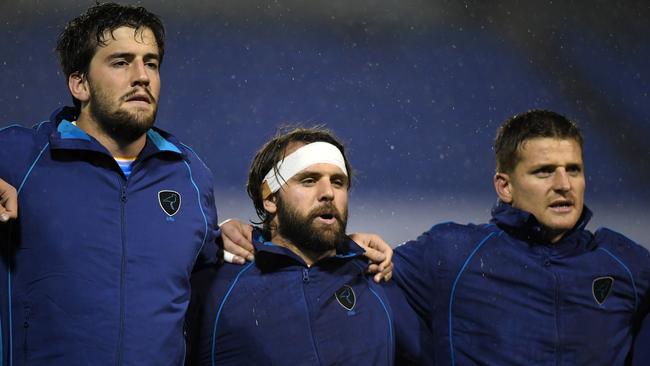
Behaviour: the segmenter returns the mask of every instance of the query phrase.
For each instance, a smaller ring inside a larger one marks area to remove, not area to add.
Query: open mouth
[[[326,224],[333,224],[337,222],[337,216],[335,213],[331,212],[322,212],[317,214],[316,214],[314,218],[318,221],[323,223]]]
[[[574,204],[571,200],[567,200],[563,199],[562,200],[558,200],[551,203],[549,206],[553,211],[562,213],[563,212],[568,212],[572,210],[574,206]]]
[[[323,214],[319,216],[321,218],[325,220],[330,220],[335,218],[333,214],[325,213],[327,214]]]

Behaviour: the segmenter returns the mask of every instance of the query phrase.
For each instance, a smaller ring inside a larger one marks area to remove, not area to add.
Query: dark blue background
[[[575,1],[567,3],[502,1],[485,4],[451,1],[262,1],[243,0],[207,5],[197,2],[139,2],[163,16],[168,34],[163,70],[163,91],[157,124],[192,145],[214,172],[217,203],[221,217],[255,218],[243,187],[252,153],[284,123],[325,124],[347,142],[357,175],[351,203],[351,230],[376,231],[395,243],[414,237],[437,221],[483,222],[489,218],[489,208],[495,200],[491,179],[495,168],[491,143],[497,126],[509,116],[533,108],[552,109],[578,120],[586,137],[587,203],[595,212],[593,227],[608,225],[645,244],[650,230],[648,183],[650,179],[648,64],[649,5],[642,1]],[[68,19],[81,12],[91,1],[0,2],[0,126],[15,122],[28,125],[47,119],[53,109],[71,101],[53,51],[58,32]]]

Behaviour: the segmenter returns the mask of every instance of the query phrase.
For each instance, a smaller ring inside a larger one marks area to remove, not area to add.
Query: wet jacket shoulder
[[[66,108],[56,112],[52,119],[31,130],[12,127],[0,132],[0,138],[9,148],[1,153],[13,155],[0,159],[1,170],[19,190],[20,216],[10,243],[9,266],[3,271],[2,292],[3,316],[12,321],[2,321],[4,349],[12,345],[12,365],[34,364],[53,365],[120,364],[156,365],[182,363],[185,349],[183,329],[184,316],[189,300],[189,278],[195,263],[214,260],[216,217],[210,172],[191,150],[167,133],[155,128],[149,130],[144,148],[134,163],[130,176],[126,176],[106,149],[93,138],[71,123],[76,118],[73,109]]]
[[[419,354],[427,345],[417,333],[426,329],[426,325],[413,313],[397,288],[386,289],[375,283],[365,274],[366,262],[361,255],[363,250],[351,242],[346,250],[339,248],[335,257],[326,259],[310,267],[305,266],[301,259],[291,252],[268,242],[256,242],[256,261],[242,266],[225,264],[219,268],[196,273],[192,280],[192,301],[188,312],[189,338],[189,350],[188,365],[230,364],[234,365],[279,364],[311,365],[315,364],[392,365],[399,349],[405,364],[419,358]],[[396,334],[406,335],[406,329],[395,329],[401,318],[403,324],[414,335],[400,339],[403,343],[396,343]]]
[[[433,314],[437,312],[438,308],[431,308],[431,304],[436,304],[441,293],[451,291],[454,277],[463,265],[465,260],[486,238],[495,234],[499,230],[493,225],[476,225],[472,224],[464,225],[450,222],[435,225],[429,230],[420,235],[416,240],[406,242],[396,248],[394,257],[395,267],[395,280],[408,295],[409,300],[414,307],[427,321],[431,321]]]
[[[0,178],[1,178],[18,188],[24,175],[29,167],[30,158],[39,154],[43,148],[48,142],[48,135],[51,130],[52,122],[46,121],[29,128],[18,125],[10,125],[0,129],[0,156]]]
[[[593,234],[584,229],[591,215],[587,208],[574,228],[557,243],[547,244],[544,230],[531,214],[500,203],[493,210],[492,225],[464,225],[448,224],[438,225],[419,238],[396,249],[395,279],[405,291],[408,299],[430,322],[435,338],[436,361],[441,364],[475,365],[482,364],[519,365],[571,364],[576,365],[623,365],[631,345],[634,320],[639,308],[639,296],[648,290],[646,250],[619,235],[607,230],[601,230]]]
[[[646,249],[621,234],[605,228],[600,228],[595,234],[603,244],[602,248],[608,250],[614,256],[627,266],[631,276],[635,278],[637,283],[638,300],[640,303],[638,314],[633,321],[635,336],[635,340],[632,352],[629,356],[634,366],[645,366],[650,364],[650,348],[647,347],[650,343],[650,318],[648,315],[650,312],[650,291],[647,284],[650,273],[650,255]]]
[[[40,153],[47,142],[48,122],[42,122],[31,128],[25,127],[15,124],[0,128],[0,177],[19,190],[30,164],[33,157]],[[10,303],[4,295],[9,291],[8,284],[11,279],[10,266],[10,259],[13,250],[12,245],[17,235],[17,223],[12,221],[11,223],[0,225],[0,244],[2,260],[0,262],[0,294],[4,294],[0,299],[0,328],[1,334],[0,338],[2,354],[0,356],[0,365],[6,365],[9,361],[9,351],[10,341],[9,332],[10,316]]]
[[[600,228],[594,232],[594,240],[600,250],[606,250],[624,263],[628,263],[631,265],[627,268],[633,271],[632,275],[640,279],[647,279],[650,275],[650,252],[645,248],[622,234],[607,228]]]

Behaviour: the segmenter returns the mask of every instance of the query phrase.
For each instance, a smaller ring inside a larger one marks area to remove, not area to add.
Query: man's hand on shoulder
[[[16,219],[18,215],[18,203],[17,192],[15,188],[4,180],[0,179],[0,222],[4,223],[12,219]]]
[[[350,235],[350,238],[366,250],[365,256],[369,258],[370,262],[368,269],[368,273],[374,274],[374,281],[378,283],[383,279],[385,281],[389,281],[392,276],[393,266],[392,262],[393,250],[381,237],[375,234],[363,233],[355,233]]]
[[[219,224],[222,239],[224,247],[224,259],[226,262],[238,264],[244,264],[246,260],[251,261],[254,259],[253,253],[254,249],[252,243],[252,226],[237,219],[228,219]]]

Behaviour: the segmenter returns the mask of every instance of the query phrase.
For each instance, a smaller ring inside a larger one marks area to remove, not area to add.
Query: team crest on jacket
[[[343,307],[349,311],[353,310],[356,304],[356,297],[354,291],[349,285],[345,285],[335,292],[335,296],[339,304]]]
[[[610,293],[613,286],[614,280],[611,276],[607,276],[605,277],[599,277],[593,280],[592,287],[592,293],[596,302],[600,305],[602,305],[607,297]]]
[[[163,190],[158,192],[159,203],[163,211],[170,217],[175,215],[179,211],[181,204],[181,197],[179,193],[174,191],[168,190]]]

